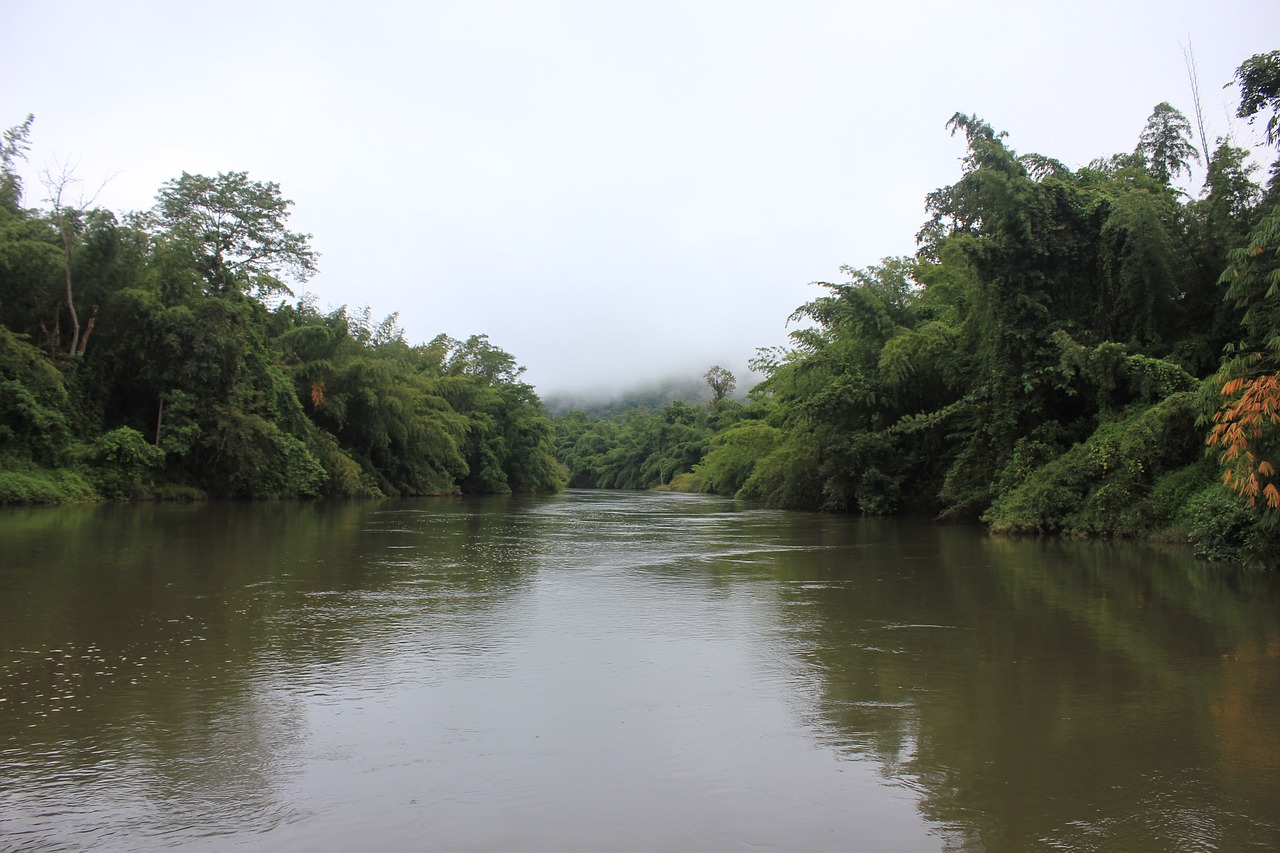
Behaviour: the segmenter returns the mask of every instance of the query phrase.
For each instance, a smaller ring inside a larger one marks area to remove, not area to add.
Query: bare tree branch
[[[1188,36],[1188,43],[1182,47],[1186,69],[1191,87],[1196,124],[1206,165],[1210,162],[1210,157],[1203,115],[1201,98],[1195,59],[1189,35]]]
[[[74,176],[76,167],[64,159],[55,172],[47,166],[40,171],[41,181],[49,195],[46,199],[52,206],[55,219],[63,243],[66,293],[66,304],[72,323],[72,340],[67,353],[73,357],[83,356],[88,337],[95,320],[91,319],[82,341],[79,318],[75,305],[72,272],[74,214],[82,212],[94,204],[98,196],[115,174],[108,176],[88,199],[82,193],[74,207],[70,209],[64,201],[71,187],[83,182]]]

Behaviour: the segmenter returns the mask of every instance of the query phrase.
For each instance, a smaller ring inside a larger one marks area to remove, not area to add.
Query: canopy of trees
[[[825,293],[796,309],[790,347],[760,352],[753,367],[767,375],[744,406],[696,411],[687,423],[675,409],[659,417],[628,414],[607,421],[572,413],[560,419],[561,453],[576,485],[643,487],[661,483],[761,500],[773,506],[870,513],[917,512],[983,521],[997,531],[1122,536],[1169,532],[1193,538],[1206,556],[1276,564],[1280,492],[1280,166],[1265,188],[1254,181],[1250,152],[1219,139],[1196,199],[1174,184],[1202,160],[1188,120],[1168,102],[1156,105],[1132,150],[1073,169],[1047,155],[1018,153],[989,122],[958,112],[946,125],[966,146],[957,181],[928,195],[917,256],[890,259],[821,284]],[[1268,140],[1275,143],[1279,53],[1252,57],[1237,72],[1243,118],[1269,115]]]
[[[491,493],[552,491],[563,486],[565,472],[555,459],[555,427],[513,358],[480,335],[461,342],[443,335],[424,345],[410,345],[392,317],[375,324],[366,311],[319,310],[310,298],[293,299],[291,288],[315,274],[317,257],[307,235],[288,230],[288,206],[276,184],[253,181],[243,172],[182,176],[161,188],[154,209],[122,218],[102,209],[75,209],[59,191],[53,210],[25,209],[16,165],[26,152],[31,117],[4,135],[0,179],[0,503],[47,502],[95,497],[200,496],[258,497],[420,495],[465,491]]]
[[[1259,184],[1250,152],[1225,139],[1196,148],[1188,119],[1169,103],[1159,103],[1136,135],[1135,148],[1072,169],[1049,155],[1018,152],[991,123],[959,112],[946,125],[965,150],[957,180],[927,195],[917,254],[850,269],[794,312],[790,346],[759,352],[751,367],[766,377],[744,400],[732,398],[734,375],[715,365],[703,376],[712,399],[549,416],[513,358],[480,336],[409,345],[392,317],[375,324],[366,312],[323,311],[291,290],[317,270],[308,235],[292,232],[279,186],[236,173],[181,176],[162,187],[153,210],[124,217],[69,205],[58,182],[50,210],[25,209],[17,169],[28,147],[32,118],[6,132],[0,150],[0,502],[192,492],[234,496],[375,495],[555,490],[561,486],[703,490],[758,500],[772,506],[869,513],[917,512],[984,522],[996,531],[1118,536],[1159,534],[1189,537],[1207,557],[1280,563],[1280,160]],[[1246,59],[1235,74],[1242,119],[1264,121],[1268,147],[1280,144],[1280,51]],[[1177,184],[1202,164],[1205,178],[1194,198]]]

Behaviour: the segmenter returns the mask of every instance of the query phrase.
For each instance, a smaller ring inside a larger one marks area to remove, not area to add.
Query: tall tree
[[[185,246],[210,293],[251,292],[261,297],[292,293],[283,279],[304,282],[317,272],[317,256],[310,244],[310,235],[287,229],[288,210],[294,202],[282,197],[278,183],[251,181],[246,172],[227,172],[211,177],[183,172],[182,176],[163,185],[151,216],[161,234]]]
[[[1173,179],[1184,173],[1190,174],[1190,161],[1200,162],[1201,156],[1192,140],[1190,123],[1182,113],[1165,101],[1155,106],[1140,137],[1136,152],[1144,156],[1153,175],[1165,186],[1171,185]]]
[[[29,114],[23,123],[5,130],[0,145],[0,322],[16,332],[35,336],[43,332],[42,339],[50,341],[55,336],[49,327],[57,324],[48,314],[57,312],[59,275],[61,271],[62,255],[54,229],[37,212],[22,209],[23,183],[18,168],[30,146],[29,137],[34,118]]]
[[[0,208],[16,211],[20,205],[22,193],[22,182],[16,171],[18,160],[24,160],[26,152],[30,147],[29,137],[34,118],[34,114],[28,114],[24,122],[4,131],[3,139],[0,143]]]
[[[736,379],[730,371],[718,365],[713,365],[703,376],[713,392],[713,402],[721,401],[736,388]]]
[[[1226,298],[1243,311],[1243,341],[1230,347],[1212,383],[1219,393],[1208,445],[1218,448],[1224,483],[1260,510],[1261,526],[1274,534],[1280,523],[1280,312],[1280,203],[1269,197],[1265,209],[1248,234],[1244,244],[1228,251],[1229,264],[1220,281],[1227,287]],[[1267,108],[1273,113],[1267,124],[1267,142],[1280,145],[1277,120],[1280,115],[1280,51],[1253,56],[1237,69],[1236,77],[1241,89],[1241,103],[1236,115],[1251,119]]]

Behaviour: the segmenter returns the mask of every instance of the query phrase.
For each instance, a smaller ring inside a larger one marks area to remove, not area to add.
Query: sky
[[[725,365],[749,385],[746,364],[758,348],[786,344],[791,311],[824,292],[811,282],[843,280],[841,266],[861,268],[914,251],[926,194],[959,179],[963,144],[944,127],[955,111],[979,116],[1007,134],[1012,149],[1055,157],[1072,167],[1133,148],[1153,106],[1165,100],[1195,119],[1185,48],[1194,55],[1206,131],[1248,148],[1261,142],[1261,129],[1235,118],[1234,69],[1250,55],[1280,49],[1280,4],[1274,0],[1018,2],[668,0],[421,0],[417,2],[174,2],[0,0],[0,126],[12,127],[34,113],[25,204],[43,205],[39,170],[72,166],[84,196],[118,212],[150,208],[161,185],[183,173],[247,172],[293,199],[291,227],[312,235],[321,273],[294,290],[313,294],[321,309],[368,306],[376,320],[395,312],[410,342],[484,334],[528,369],[524,378],[544,394],[615,391]],[[1186,185],[1196,195],[1201,172]]]

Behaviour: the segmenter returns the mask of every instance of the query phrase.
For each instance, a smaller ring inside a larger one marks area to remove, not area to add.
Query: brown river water
[[[557,497],[85,507],[0,512],[0,851],[605,851],[1280,850],[1280,577],[1200,564],[1184,551],[1118,543],[991,538],[978,528],[770,511],[705,496],[572,491]]]

